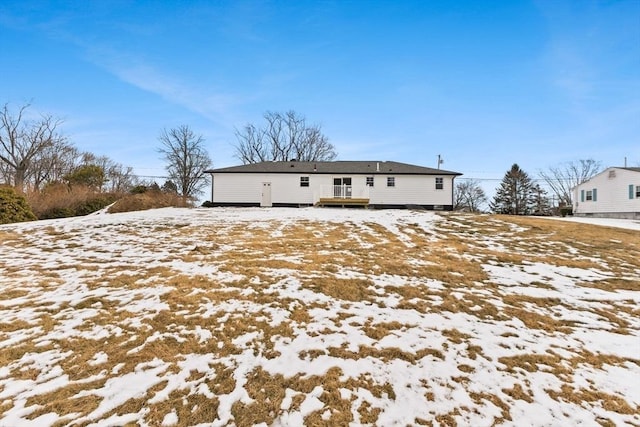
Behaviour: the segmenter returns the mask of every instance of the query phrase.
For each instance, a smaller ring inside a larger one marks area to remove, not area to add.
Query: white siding
[[[371,175],[343,174],[338,175],[322,174],[283,174],[225,173],[213,175],[213,203],[246,203],[259,204],[261,199],[262,182],[270,182],[272,204],[314,204],[322,197],[331,197],[334,179],[348,177],[352,178],[353,198],[365,197],[370,199],[370,204],[383,205],[452,205],[453,176],[443,175],[443,189],[436,189],[436,176],[422,175],[390,175],[374,174],[374,187],[366,187],[366,177]],[[300,187],[300,180],[302,176],[309,177],[309,187]],[[387,187],[387,177],[395,177],[395,187]]]
[[[303,174],[257,174],[236,173],[232,174],[214,174],[213,183],[213,203],[250,203],[259,204],[261,200],[262,182],[271,182],[271,199],[273,204],[282,203],[307,204],[314,204],[314,193],[313,188],[317,177]],[[310,176],[310,187],[300,187],[300,176]]]
[[[604,215],[624,213],[640,213],[640,198],[636,197],[635,191],[635,187],[640,185],[640,172],[632,171],[619,168],[608,168],[608,169],[582,184],[574,188],[573,197],[573,211],[575,215],[584,215],[589,214],[600,215]],[[586,200],[586,192],[595,190],[596,200]],[[633,185],[633,198],[629,198],[629,186]],[[583,201],[582,195],[584,191],[585,196]]]
[[[435,176],[421,175],[375,175],[374,186],[370,192],[370,204],[402,205],[406,204],[425,205],[452,205],[452,197],[453,177],[449,176],[443,176],[443,189],[436,190]],[[395,187],[387,187],[387,177],[395,177]]]

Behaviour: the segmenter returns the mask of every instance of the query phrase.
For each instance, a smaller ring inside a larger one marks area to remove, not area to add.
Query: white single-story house
[[[577,216],[585,216],[640,219],[640,167],[611,167],[581,184],[573,188],[573,214]]]
[[[460,173],[390,161],[323,161],[313,162],[291,161],[269,161],[239,166],[206,170],[212,177],[211,205],[216,206],[251,206],[272,207],[331,206],[361,206],[375,208],[396,208],[419,207],[432,210],[452,210],[454,180]]]

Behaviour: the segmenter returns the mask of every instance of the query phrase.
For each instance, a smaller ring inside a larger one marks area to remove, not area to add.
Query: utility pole
[[[440,169],[440,165],[445,161],[442,159],[440,154],[438,154],[437,169]]]

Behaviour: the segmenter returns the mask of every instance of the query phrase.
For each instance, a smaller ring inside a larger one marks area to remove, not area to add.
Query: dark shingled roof
[[[640,167],[622,167],[624,168],[620,168],[622,169],[638,172],[640,172]]]
[[[371,175],[378,174],[411,175],[462,175],[461,173],[390,161],[333,161],[329,162],[323,161],[313,162],[285,161],[269,161],[252,164],[207,170],[206,173],[264,173],[327,174],[367,174]]]

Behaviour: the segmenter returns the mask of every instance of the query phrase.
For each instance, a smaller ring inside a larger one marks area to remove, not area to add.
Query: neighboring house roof
[[[589,183],[600,176],[605,174],[614,169],[625,170],[633,172],[640,173],[640,167],[619,167],[613,166],[615,167],[609,167],[585,181],[571,188],[571,191],[577,191],[579,187],[584,187],[585,185],[589,185]]]
[[[461,173],[390,161],[328,161],[308,162],[290,161],[286,162],[282,161],[270,161],[224,168],[212,169],[205,171],[207,173],[294,173],[298,174],[302,173],[329,174],[371,174],[420,175],[462,175]]]

